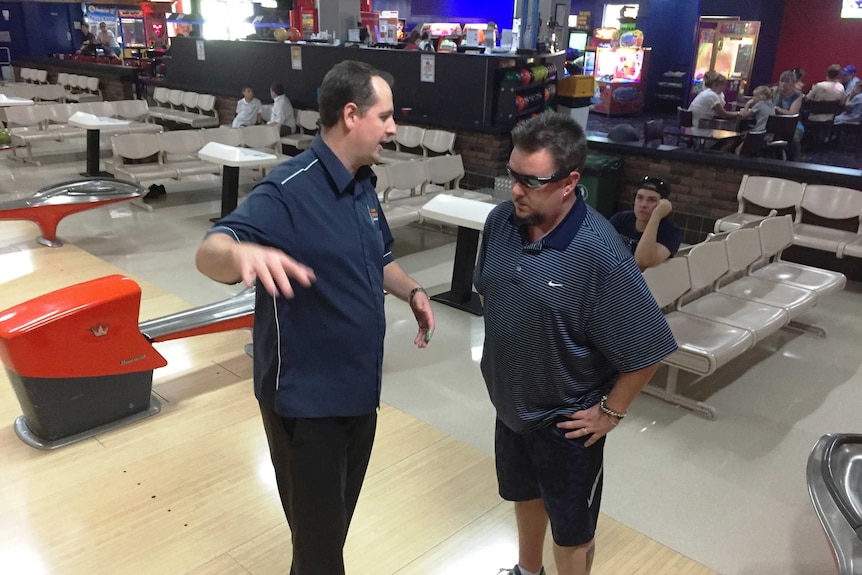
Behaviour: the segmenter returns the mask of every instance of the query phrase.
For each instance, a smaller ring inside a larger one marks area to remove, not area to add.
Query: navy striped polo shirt
[[[501,421],[515,431],[524,432],[554,423],[556,417],[593,406],[612,388],[619,373],[635,371],[653,365],[677,349],[676,343],[630,252],[609,222],[578,198],[562,222],[543,239],[531,243],[514,217],[514,205],[508,201],[494,208],[487,220],[474,278],[476,289],[484,298],[485,338],[481,369],[493,404]]]
[[[295,298],[272,297],[257,283],[254,330],[254,381],[256,398],[282,416],[310,418],[356,416],[372,413],[379,407],[385,329],[383,268],[392,261],[393,239],[375,192],[373,171],[366,165],[353,176],[318,135],[309,149],[275,168],[236,210],[218,222],[208,233],[225,233],[238,240],[277,248],[314,270],[316,280],[308,289],[293,283]]]

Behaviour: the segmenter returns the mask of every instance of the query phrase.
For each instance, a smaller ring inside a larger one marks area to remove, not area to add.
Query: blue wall
[[[81,20],[82,11],[79,4],[28,2],[22,2],[23,17],[26,30],[28,50],[31,55],[42,56],[54,53],[65,53],[74,52],[80,44],[80,36],[72,27],[73,19]]]
[[[512,28],[512,22],[513,2],[496,0],[373,0],[372,6],[374,11],[391,10],[398,10],[400,18],[405,18],[407,22],[407,29],[411,29],[415,26],[427,22],[483,23],[494,20],[499,30]]]
[[[10,56],[13,61],[26,56],[29,52],[27,45],[27,36],[25,32],[23,12],[20,2],[0,2],[0,10],[9,11],[9,21],[0,17],[0,31],[9,32],[11,42],[0,42],[0,47],[8,48],[10,51]],[[5,52],[3,56],[5,59]]]

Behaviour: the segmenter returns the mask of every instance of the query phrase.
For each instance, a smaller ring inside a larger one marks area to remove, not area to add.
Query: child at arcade
[[[646,175],[640,182],[634,201],[634,210],[620,212],[609,218],[611,223],[631,250],[638,266],[642,270],[658,265],[677,253],[681,242],[681,231],[671,219],[666,217],[672,212],[672,205],[668,198],[670,191],[670,185],[662,179]]]

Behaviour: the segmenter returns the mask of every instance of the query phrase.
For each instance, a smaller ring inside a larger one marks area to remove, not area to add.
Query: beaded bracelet
[[[607,395],[606,395],[601,398],[600,403],[600,407],[603,412],[607,415],[617,418],[618,420],[622,420],[626,414],[625,412],[621,413],[616,412],[607,407],[606,403]]]

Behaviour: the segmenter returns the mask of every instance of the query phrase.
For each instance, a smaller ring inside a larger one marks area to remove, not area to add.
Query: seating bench
[[[651,383],[644,389],[645,393],[691,410],[710,419],[715,419],[715,408],[701,401],[681,395],[677,390],[679,370],[695,374],[698,380],[711,374],[779,330],[788,327],[825,335],[825,330],[802,323],[797,319],[817,303],[818,299],[844,287],[846,279],[842,274],[780,260],[781,251],[792,243],[792,223],[790,215],[766,218],[753,227],[744,228],[694,246],[683,255],[644,271],[644,279],[662,309],[680,348],[662,361],[669,368],[664,388]]]

